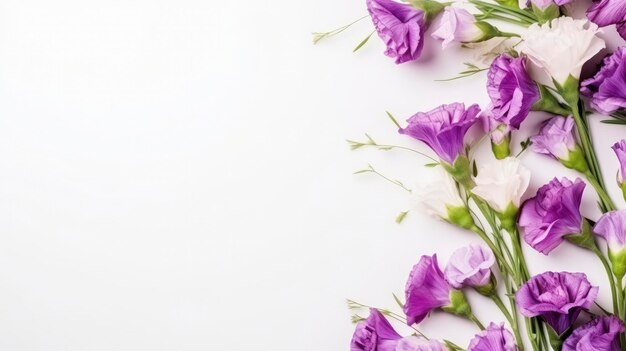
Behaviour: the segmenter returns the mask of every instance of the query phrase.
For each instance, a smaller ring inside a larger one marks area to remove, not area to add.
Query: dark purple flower
[[[562,346],[562,351],[620,351],[619,334],[624,332],[625,329],[623,324],[616,316],[603,316],[595,319],[575,329],[572,334],[564,342]]]
[[[522,314],[527,317],[541,316],[552,329],[559,335],[563,335],[573,324],[582,310],[588,309],[594,302],[598,293],[598,288],[591,285],[585,274],[564,272],[545,272],[530,279],[519,289],[516,295],[516,302]]]
[[[622,0],[594,0],[593,4],[587,9],[587,16],[590,21],[596,23],[598,26],[603,27],[613,24],[617,24],[618,31],[622,37],[626,39],[626,29],[624,23],[626,20],[626,3]]]
[[[626,47],[618,47],[614,53],[606,57],[603,62],[601,68],[594,77],[587,79],[582,82],[580,91],[584,95],[591,98],[591,106],[599,112],[607,115],[612,113],[619,109],[626,108]],[[626,3],[623,3],[622,7],[626,8]]]
[[[538,101],[540,97],[538,88],[536,84],[529,76],[526,70],[525,62],[524,58],[514,58],[508,55],[504,54],[497,57],[493,62],[488,72],[487,90],[492,103],[489,108],[490,114],[495,121],[515,129],[519,129],[520,125],[528,115],[534,103]]]
[[[626,178],[626,140],[621,140],[613,145],[612,147],[618,159],[620,166],[618,176],[618,181],[621,185],[625,182]]]
[[[478,334],[472,339],[468,348],[468,351],[517,351],[518,349],[515,343],[514,336],[505,328],[503,323],[501,324],[490,323],[490,325],[483,331]]]
[[[420,56],[423,46],[423,37],[426,26],[424,12],[409,5],[390,0],[367,0],[366,4],[371,17],[378,34],[388,47],[384,54],[390,57],[395,58],[395,62],[398,64],[414,60]]]
[[[580,206],[585,185],[584,181],[577,179],[573,182],[564,177],[561,181],[555,178],[539,189],[536,196],[527,200],[522,206],[518,224],[523,230],[523,238],[530,246],[546,255],[558,246],[564,240],[564,236],[572,234],[581,234],[583,219],[580,212]]]
[[[407,324],[410,325],[421,322],[432,310],[450,305],[450,293],[452,289],[445,279],[441,269],[439,268],[436,255],[431,256],[422,256],[419,262],[413,267],[406,285],[405,292],[406,302],[404,307],[404,311],[407,318]]]
[[[408,119],[408,127],[398,130],[402,134],[408,135],[425,143],[444,161],[449,164],[453,164],[457,157],[464,152],[464,138],[466,133],[469,129],[477,120],[480,109],[478,105],[474,104],[465,109],[464,103],[451,103],[453,104],[439,106],[435,109],[425,113],[419,112]]]

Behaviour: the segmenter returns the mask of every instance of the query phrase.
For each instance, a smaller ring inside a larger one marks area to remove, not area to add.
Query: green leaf
[[[353,174],[361,174],[363,173],[374,172],[370,169],[362,169],[364,170],[359,170],[354,172]]]
[[[432,168],[437,166],[440,164],[437,162],[433,163],[429,163],[424,165],[424,167]]]
[[[398,306],[402,309],[404,309],[404,305],[398,297],[394,294],[392,294],[393,297]]]
[[[619,125],[626,125],[626,120],[616,119],[612,119],[614,120],[602,120],[601,122],[606,124]]]
[[[353,52],[355,52],[357,51],[366,44],[371,37],[375,32],[376,31],[372,31],[369,35],[358,44],[353,50]]]
[[[476,162],[474,159],[472,166],[472,168],[473,176],[476,177],[478,173]]]
[[[401,126],[395,118],[389,111],[385,111],[387,115],[396,126],[400,129],[402,128]]]
[[[395,222],[399,224],[404,220],[407,215],[409,211],[402,211],[404,212],[400,212],[400,214],[395,218]]]

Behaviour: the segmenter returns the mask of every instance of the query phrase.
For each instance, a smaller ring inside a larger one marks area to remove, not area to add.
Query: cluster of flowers
[[[468,0],[477,14],[451,3],[442,3],[432,0],[411,0],[407,3],[390,0],[365,0],[376,31],[386,46],[385,54],[400,63],[416,60],[421,54],[427,28],[433,22],[432,37],[442,41],[443,46],[483,42],[498,38],[517,41],[512,45],[490,45],[493,56],[487,72],[487,90],[491,103],[483,109],[475,104],[467,107],[461,103],[444,104],[428,112],[416,112],[398,132],[425,143],[437,157],[434,170],[439,173],[436,181],[419,191],[419,199],[429,212],[443,220],[473,233],[482,239],[484,245],[472,245],[456,250],[442,272],[435,255],[422,257],[409,274],[402,306],[403,315],[370,307],[368,318],[355,315],[356,328],[351,345],[351,351],[415,351],[466,350],[450,341],[429,339],[415,328],[416,334],[401,337],[386,319],[393,318],[414,327],[437,310],[472,320],[481,331],[469,342],[468,351],[512,351],[531,346],[533,350],[596,351],[626,350],[625,326],[626,312],[626,210],[619,210],[610,196],[602,176],[588,128],[586,105],[598,113],[606,115],[623,113],[626,108],[626,47],[619,48],[605,58],[593,77],[581,81],[582,66],[606,47],[604,41],[597,36],[600,27],[615,25],[620,35],[626,39],[626,0],[595,0],[586,13],[587,19],[567,17],[570,0]],[[592,314],[588,309],[596,303],[598,290],[583,273],[559,272],[530,273],[524,258],[523,242],[546,256],[565,241],[595,253],[607,272],[613,305],[601,315]],[[532,110],[553,114],[523,147],[548,156],[580,174],[577,179],[556,178],[544,185],[530,198],[525,196],[532,174],[511,152],[511,135],[519,129]],[[494,302],[508,323],[491,323],[485,327],[475,316],[463,291],[471,288]],[[479,125],[490,138],[494,159],[477,167],[466,144],[466,133],[475,125]],[[582,216],[580,206],[587,183],[593,187],[602,215],[596,222]],[[620,140],[612,146],[621,167],[617,171],[617,184],[626,199],[626,140]],[[503,32],[486,21],[504,21],[522,26],[519,33]],[[353,148],[377,144],[370,138],[367,143],[351,142]],[[592,318],[586,322],[579,318],[584,310]],[[353,308],[370,306],[355,304]]]

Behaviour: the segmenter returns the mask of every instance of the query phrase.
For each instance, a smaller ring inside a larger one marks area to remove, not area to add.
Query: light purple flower
[[[625,329],[623,324],[616,316],[603,316],[595,319],[575,329],[572,334],[564,342],[562,346],[562,351],[620,351],[620,347],[619,334],[624,332]]]
[[[395,62],[398,64],[414,60],[420,56],[423,46],[423,37],[426,27],[424,12],[409,5],[397,2],[393,0],[367,0],[366,4],[371,17],[378,34],[385,43],[387,47],[385,54],[390,57],[395,58]]]
[[[569,116],[567,117],[557,116],[550,119],[544,123],[539,133],[531,138],[533,150],[538,153],[548,155],[560,160],[568,160],[570,153],[576,149],[577,145],[573,133],[575,125],[574,119]]]
[[[461,8],[449,6],[445,8],[437,29],[432,33],[432,37],[439,40],[443,40],[442,44],[443,48],[448,47],[453,42],[462,43],[474,42],[480,40],[484,35],[483,31],[476,24],[476,20],[474,16],[466,10]]]
[[[603,27],[613,24],[617,24],[617,29],[621,36],[626,39],[626,5],[623,0],[594,0],[593,4],[587,9],[587,16],[590,21],[596,23],[598,26]]]
[[[514,336],[505,328],[503,323],[498,325],[492,322],[486,329],[478,334],[472,339],[468,348],[468,351],[517,351],[518,349],[515,343]]]
[[[586,96],[591,98],[591,106],[600,113],[608,115],[622,108],[626,108],[626,47],[618,47],[614,53],[605,58],[600,69],[594,77],[584,80],[581,84],[581,93]],[[626,2],[622,7],[626,8]]]
[[[617,157],[620,164],[620,167],[618,175],[618,181],[621,185],[625,182],[626,178],[626,140],[621,140],[613,145],[612,147]]]
[[[452,103],[452,104],[440,106],[426,113],[420,112],[408,119],[408,127],[398,130],[402,134],[408,135],[425,143],[444,161],[452,165],[457,157],[464,152],[464,138],[466,133],[469,129],[477,120],[480,109],[475,103],[466,109],[464,103]]]
[[[491,102],[491,104],[488,109],[490,118],[496,123],[505,125],[513,129],[519,129],[520,125],[528,115],[533,105],[538,101],[540,97],[538,88],[536,84],[528,75],[524,58],[514,58],[508,55],[504,54],[497,57],[492,63],[488,72],[487,89]]]
[[[567,4],[572,2],[574,0],[528,0],[525,2],[527,8],[531,3],[539,8],[539,9],[544,10],[551,5],[554,4],[559,6]]]
[[[606,240],[610,250],[614,252],[624,251],[626,248],[626,210],[619,210],[605,213],[597,222],[593,230],[597,234]]]
[[[407,324],[410,325],[421,322],[432,310],[446,306],[450,304],[450,293],[452,289],[445,279],[443,274],[439,268],[436,255],[431,256],[422,256],[419,262],[413,267],[406,285],[405,292],[406,302],[404,308],[405,315],[407,316]]]
[[[495,263],[495,258],[490,249],[478,244],[472,244],[456,250],[451,257],[445,269],[445,277],[449,284],[456,289],[460,289],[467,286],[474,287],[482,287],[490,284],[491,272],[491,268]]]
[[[527,317],[541,316],[552,329],[559,335],[563,335],[573,324],[582,310],[588,309],[594,302],[598,293],[598,287],[592,286],[583,273],[555,272],[545,272],[530,279],[519,289],[516,295],[516,302],[522,314]]]
[[[358,323],[352,338],[350,350],[353,351],[445,351],[444,347],[439,341],[433,340],[428,340],[414,336],[403,337],[397,333],[388,321],[378,309],[370,309],[370,314],[367,319]]]
[[[582,180],[577,179],[573,182],[564,177],[561,181],[556,178],[539,189],[536,196],[527,200],[522,206],[518,224],[522,228],[524,240],[532,247],[546,255],[562,243],[566,235],[581,233],[583,221],[580,211],[580,206],[585,185]]]

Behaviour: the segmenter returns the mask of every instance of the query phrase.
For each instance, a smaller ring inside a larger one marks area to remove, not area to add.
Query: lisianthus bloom
[[[533,151],[550,156],[558,160],[567,167],[584,173],[588,168],[584,155],[574,136],[575,122],[573,117],[556,116],[546,121],[541,128],[538,134],[531,138]]]
[[[468,43],[484,41],[496,36],[500,33],[496,28],[485,22],[477,21],[475,17],[466,10],[458,7],[450,6],[446,7],[436,30],[432,33],[432,37],[442,41],[443,49],[454,43]]]
[[[471,229],[474,225],[473,219],[469,210],[460,196],[456,183],[452,177],[441,167],[437,167],[435,170],[436,175],[433,181],[416,188],[415,195],[418,203],[425,207],[428,213],[432,215],[454,224],[466,229]]]
[[[404,312],[407,318],[407,324],[410,325],[421,322],[431,311],[441,308],[447,310],[456,306],[452,306],[452,296],[462,294],[461,292],[453,289],[446,280],[438,264],[436,255],[431,256],[422,256],[420,260],[413,268],[409,276],[406,286],[405,292],[406,302],[404,306]],[[465,308],[470,309],[468,304]],[[455,311],[450,310],[450,312],[455,313]],[[463,295],[462,300],[465,301]]]
[[[487,77],[487,89],[491,102],[489,109],[492,115],[495,120],[514,129],[519,129],[520,125],[528,115],[534,103],[538,101],[540,97],[537,85],[529,76],[526,70],[525,60],[523,57],[517,58],[504,54],[497,57],[490,66]]]
[[[564,241],[564,236],[582,234],[583,219],[580,212],[580,207],[585,184],[582,180],[577,179],[573,182],[564,177],[561,181],[555,178],[539,189],[536,196],[525,201],[521,209],[518,225],[522,228],[524,240],[534,249],[547,255]]]
[[[542,69],[560,85],[564,85],[571,76],[578,82],[583,64],[605,47],[604,41],[596,36],[598,29],[597,25],[589,23],[585,20],[575,20],[570,17],[562,16],[542,25],[533,24],[522,35],[521,51],[527,55],[536,65]]]
[[[469,129],[477,120],[480,109],[478,105],[474,104],[465,109],[464,103],[453,103],[440,106],[426,113],[420,112],[408,119],[408,127],[398,130],[402,134],[408,135],[425,143],[444,161],[452,166],[458,156],[464,152],[464,138],[466,133]]]
[[[620,164],[619,171],[617,177],[618,184],[622,190],[625,201],[626,199],[626,140],[621,140],[613,145],[612,147],[617,157]]]
[[[495,263],[495,259],[494,255],[490,249],[478,244],[471,244],[471,245],[457,249],[451,257],[444,271],[445,277],[449,284],[456,289],[460,289],[468,286],[470,287],[481,288],[489,286],[491,282],[491,268]]]
[[[521,313],[527,317],[541,316],[557,335],[563,335],[573,324],[582,310],[588,309],[594,302],[598,293],[598,287],[592,286],[585,275],[581,273],[557,272],[546,272],[530,278],[516,293],[516,302]]]
[[[496,324],[492,322],[487,328],[478,334],[472,339],[468,348],[468,351],[517,351],[518,349],[515,343],[514,336],[504,326],[504,324]]]
[[[367,319],[358,323],[352,338],[350,350],[353,351],[444,351],[443,345],[439,342],[434,340],[431,341],[412,336],[403,337],[397,333],[388,321],[378,309],[370,309],[370,314]]]
[[[617,30],[622,37],[626,39],[626,7],[624,4],[623,0],[594,0],[593,4],[587,9],[587,16],[589,20],[601,27],[604,27],[613,24],[617,24]]]
[[[489,204],[491,208],[501,214],[507,213],[512,211],[516,212],[520,205],[521,199],[529,184],[531,173],[526,167],[522,166],[519,160],[514,157],[508,157],[501,160],[494,160],[480,167],[477,175],[474,179],[476,185],[471,191]]]
[[[423,37],[425,32],[426,26],[425,16],[424,12],[409,5],[397,2],[393,0],[367,0],[366,5],[379,37],[383,40],[387,47],[385,55],[394,58],[397,64],[415,60],[420,56],[423,46]]]
[[[614,53],[606,57],[603,62],[601,68],[594,77],[584,80],[581,84],[580,92],[584,95],[591,98],[590,104],[594,109],[603,114],[608,115],[618,110],[626,107],[626,47],[618,47]],[[621,6],[626,10],[626,4]]]
[[[626,210],[620,210],[606,213],[599,219],[593,229],[594,232],[599,236],[605,239],[608,245],[609,257],[613,267],[614,273],[618,277],[623,276],[626,271]]]
[[[564,342],[561,351],[621,351],[620,347],[619,334],[624,332],[625,328],[620,319],[614,316],[603,316],[594,319],[587,323],[576,328],[573,332]]]

